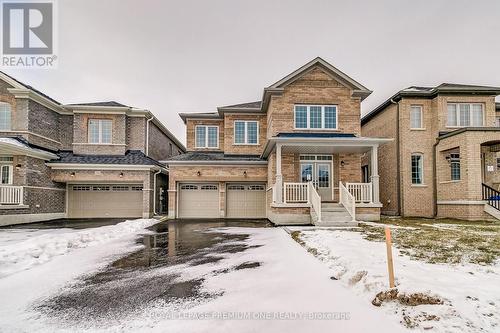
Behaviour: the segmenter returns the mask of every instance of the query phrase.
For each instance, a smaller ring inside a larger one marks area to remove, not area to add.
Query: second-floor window
[[[208,126],[200,125],[195,127],[195,142],[196,148],[218,148],[218,140],[219,142],[218,133],[218,126]]]
[[[6,103],[0,102],[0,130],[11,130],[11,108],[10,104]]]
[[[448,107],[447,126],[452,127],[470,127],[468,126],[479,127],[484,126],[484,119],[483,104],[476,103],[472,104],[468,103],[448,103]]]
[[[337,106],[333,105],[295,105],[294,111],[295,125],[295,129],[337,129]]]
[[[423,119],[422,114],[422,106],[414,105],[412,107],[411,105],[410,116],[410,128],[413,129],[421,129],[423,128],[423,124],[422,119]]]
[[[102,144],[112,144],[112,120],[106,119],[90,119],[88,125],[88,137],[89,143]]]
[[[237,144],[248,144],[246,145],[258,144],[258,135],[259,129],[257,121],[240,121],[238,120],[234,122],[234,143]]]

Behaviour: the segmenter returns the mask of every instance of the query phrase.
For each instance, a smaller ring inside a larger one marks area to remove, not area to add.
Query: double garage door
[[[220,209],[219,184],[204,183],[200,184],[182,183],[179,188],[179,218],[220,218]],[[239,183],[237,184],[228,184],[226,187],[226,198],[225,209],[227,218],[266,218],[266,193],[264,184],[251,184]]]
[[[69,185],[68,198],[68,216],[71,218],[135,218],[142,217],[143,188],[142,184],[76,184],[74,185]]]

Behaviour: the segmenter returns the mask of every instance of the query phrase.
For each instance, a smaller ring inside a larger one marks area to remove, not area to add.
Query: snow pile
[[[495,332],[500,325],[500,266],[483,266],[472,264],[453,265],[449,264],[433,264],[412,260],[397,249],[393,248],[396,284],[399,291],[406,294],[419,293],[444,300],[443,305],[429,305],[407,306],[395,301],[381,304],[388,314],[396,314],[407,327],[419,326],[425,329],[435,329],[439,331],[455,331],[460,327],[462,332],[475,332],[479,330],[486,332]],[[330,268],[333,277],[346,286],[350,287],[355,293],[364,297],[368,303],[372,301],[377,293],[389,289],[387,268],[385,243],[365,240],[361,233],[344,230],[328,230],[297,228],[289,228],[293,231],[299,231],[299,241]]]
[[[124,222],[113,225],[81,230],[67,229],[56,229],[36,231],[37,236],[28,237],[17,242],[12,241],[8,241],[9,235],[15,235],[16,231],[9,230],[7,237],[2,237],[5,241],[0,243],[0,278],[10,275],[15,273],[49,261],[54,257],[66,254],[74,249],[87,247],[108,242],[125,236],[134,234],[141,230],[157,223],[159,220],[151,219],[139,219],[135,220],[128,220]]]

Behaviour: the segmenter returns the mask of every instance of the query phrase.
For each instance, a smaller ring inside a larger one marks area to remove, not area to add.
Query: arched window
[[[11,130],[11,108],[10,104],[2,102],[0,102],[0,130]]]

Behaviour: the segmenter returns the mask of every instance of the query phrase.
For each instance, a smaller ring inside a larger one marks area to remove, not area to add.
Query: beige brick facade
[[[491,217],[484,212],[484,204],[477,204],[476,201],[481,201],[481,189],[482,177],[485,173],[483,163],[492,163],[496,153],[486,152],[487,148],[481,148],[482,143],[494,140],[500,140],[500,132],[477,131],[460,134],[438,141],[439,136],[446,132],[454,131],[460,128],[447,126],[448,103],[479,103],[483,105],[485,127],[493,127],[495,123],[495,96],[456,95],[446,94],[429,98],[403,97],[388,106],[362,126],[363,136],[395,137],[395,141],[380,148],[379,153],[379,165],[381,196],[381,201],[384,205],[383,213],[419,217],[450,217],[476,220]],[[416,153],[423,155],[423,184],[412,184],[411,167],[411,156]],[[450,152],[460,153],[461,177],[460,181],[451,181]],[[412,129],[410,125],[410,111],[413,106],[420,106],[422,110],[422,129]],[[496,173],[484,175],[487,182],[495,179]],[[398,176],[400,180],[398,189]],[[398,158],[400,164],[398,169]]]

